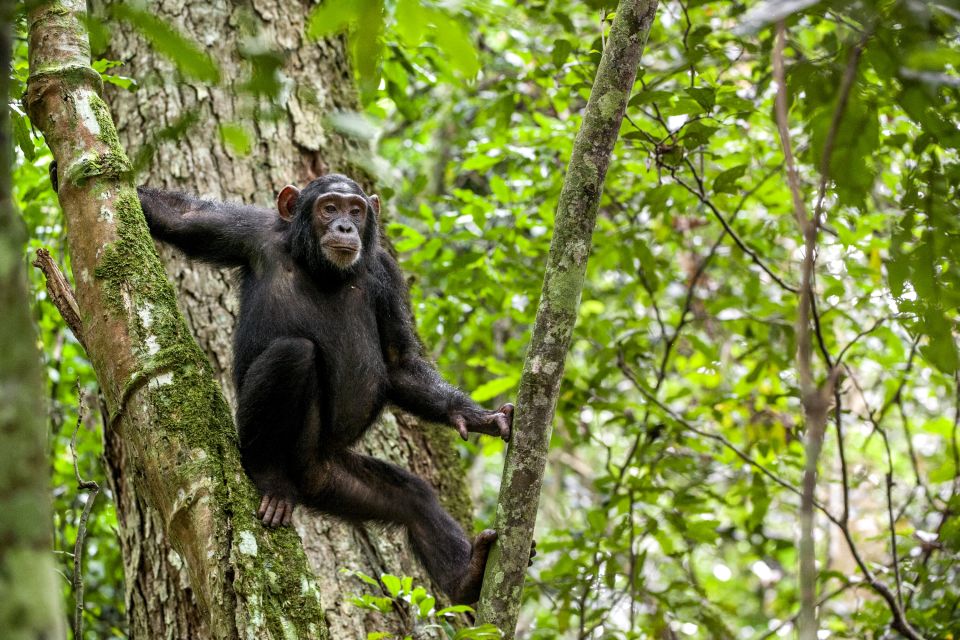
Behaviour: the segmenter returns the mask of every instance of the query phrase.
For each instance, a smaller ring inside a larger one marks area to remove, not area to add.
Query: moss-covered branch
[[[326,636],[318,592],[298,538],[292,530],[268,531],[254,518],[255,491],[241,469],[230,411],[212,377],[208,360],[194,342],[176,306],[173,291],[155,251],[139,205],[127,156],[120,146],[108,108],[101,98],[101,77],[91,68],[84,0],[36,3],[29,14],[30,77],[26,102],[33,122],[42,132],[59,165],[60,200],[66,218],[76,292],[85,343],[113,418],[111,425],[129,445],[130,467],[123,472],[133,474],[135,487],[160,514],[170,540],[188,568],[192,588],[216,638],[317,638]]]
[[[507,453],[495,524],[499,537],[488,563],[478,613],[481,622],[496,624],[509,639],[514,635],[537,510],[557,399],[575,321],[600,198],[609,162],[635,78],[641,54],[656,13],[657,0],[622,0],[617,10],[573,150],[558,205],[555,228],[546,268],[543,289],[520,383],[513,437]]]

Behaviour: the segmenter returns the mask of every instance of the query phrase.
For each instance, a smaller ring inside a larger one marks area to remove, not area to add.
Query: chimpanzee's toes
[[[258,516],[262,521],[263,525],[269,527],[277,527],[283,525],[290,525],[292,521],[292,515],[295,504],[290,498],[267,494],[262,499],[258,511]]]
[[[490,529],[486,529],[479,533],[474,540],[473,545],[473,553],[475,554],[488,552],[490,546],[497,540],[497,531]]]
[[[533,558],[537,555],[536,546],[536,540],[532,540],[531,545],[529,560],[528,562],[528,566],[532,566],[533,562]]]

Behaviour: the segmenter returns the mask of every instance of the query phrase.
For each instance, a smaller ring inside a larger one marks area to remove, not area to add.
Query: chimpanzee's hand
[[[497,411],[475,410],[465,410],[451,413],[451,422],[462,438],[466,440],[469,432],[473,432],[502,437],[505,441],[510,441],[514,407],[511,403],[503,404]]]

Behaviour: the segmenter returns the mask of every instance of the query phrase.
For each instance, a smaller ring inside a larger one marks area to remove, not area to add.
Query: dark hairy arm
[[[165,191],[146,187],[139,187],[138,191],[143,211],[152,235],[179,248],[192,258],[223,266],[235,267],[248,264],[261,249],[265,236],[277,218],[268,210],[256,207],[200,199],[183,193]]]
[[[495,411],[485,410],[462,391],[445,381],[436,369],[423,355],[423,350],[412,323],[412,317],[406,301],[406,286],[398,266],[391,256],[382,250],[379,259],[381,286],[378,309],[378,322],[390,379],[389,400],[399,407],[429,421],[447,424],[454,427],[465,440],[469,431],[508,438],[512,421],[513,405],[507,404]]]

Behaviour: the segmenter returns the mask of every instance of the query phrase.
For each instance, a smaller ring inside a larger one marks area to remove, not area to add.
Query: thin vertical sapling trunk
[[[43,386],[40,361],[25,274],[23,255],[26,236],[23,224],[16,213],[12,197],[12,171],[13,163],[8,104],[14,2],[4,2],[0,7],[0,170],[0,306],[3,316],[3,327],[0,333],[0,445],[0,603],[0,628],[4,637],[13,640],[32,640],[38,638],[62,638],[64,634],[58,581],[53,564],[49,483]]]
[[[514,636],[535,522],[554,415],[566,356],[574,328],[599,203],[608,167],[645,44],[656,13],[657,0],[622,0],[617,8],[580,129],[576,139],[558,205],[554,233],[548,256],[542,293],[520,383],[512,440],[508,448],[496,516],[497,542],[488,562],[478,612],[480,622],[496,624],[508,639]]]

